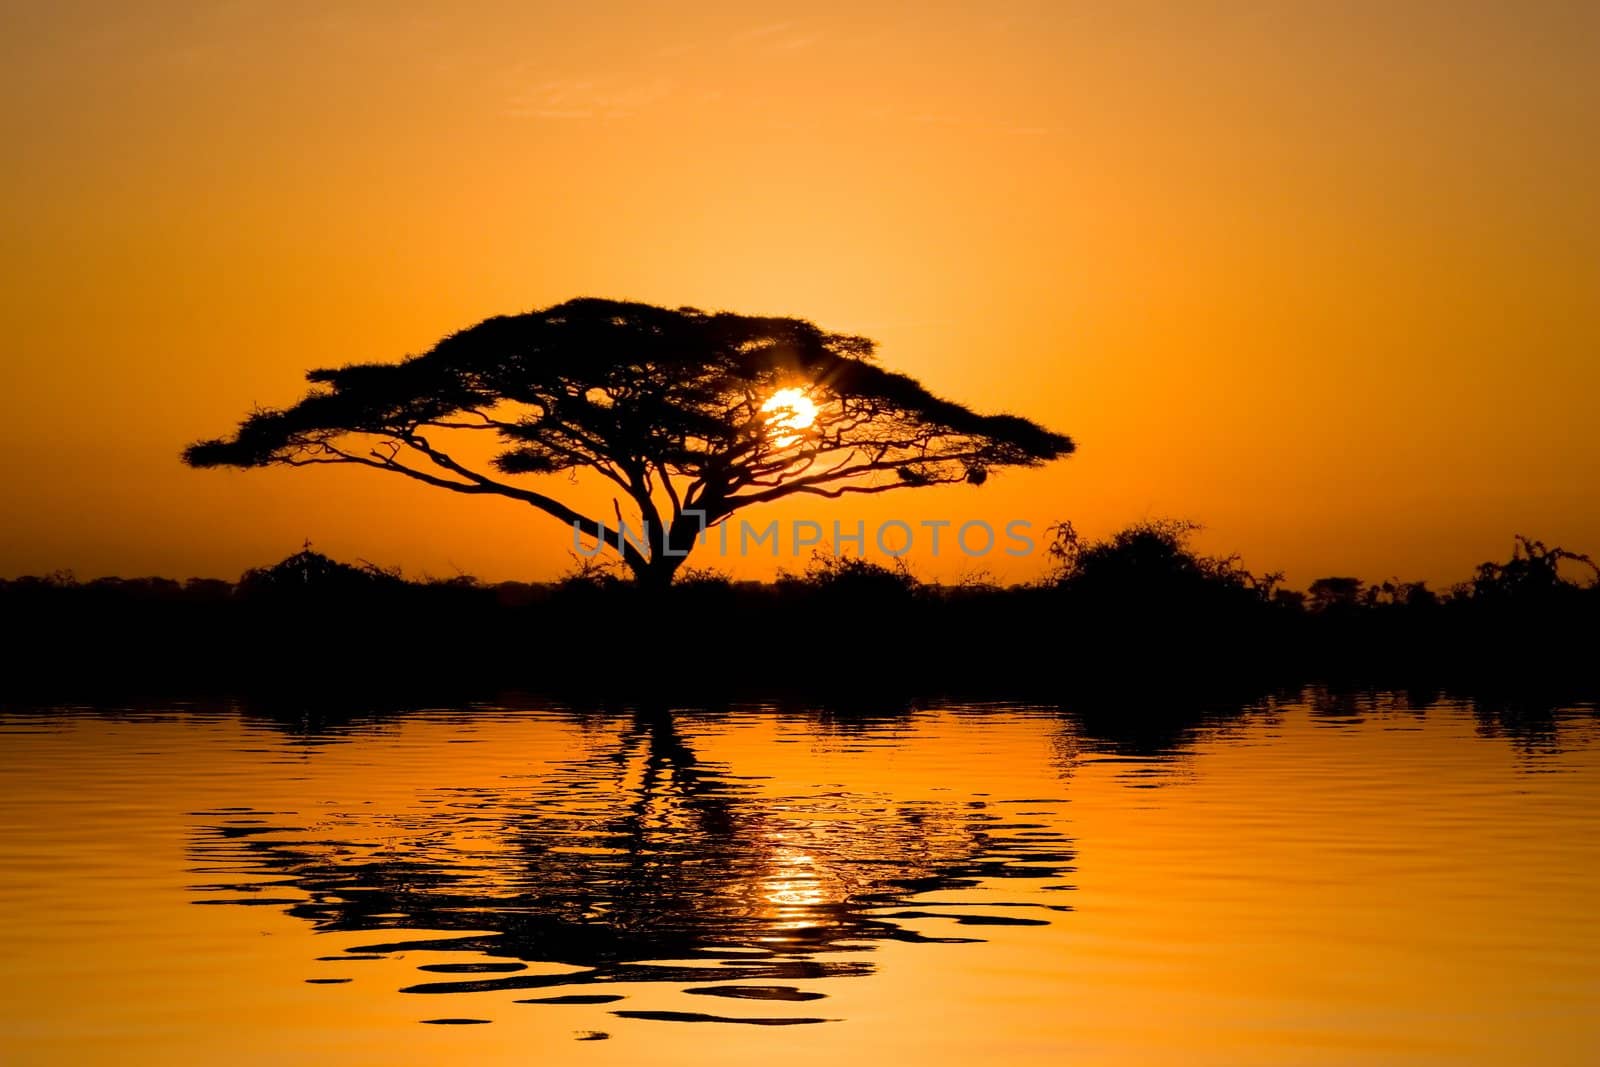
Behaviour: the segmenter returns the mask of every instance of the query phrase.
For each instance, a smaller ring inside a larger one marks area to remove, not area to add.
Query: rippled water
[[[333,718],[225,705],[0,712],[0,1059],[8,1063],[715,1063],[888,1062],[1129,1063],[1591,1063],[1600,1045],[1600,836],[1600,723],[1592,708],[1484,710],[1459,702],[1310,696],[1193,718],[1167,708],[1156,728],[1128,730],[1151,709],[957,706],[866,716],[768,708],[584,711],[531,702]]]

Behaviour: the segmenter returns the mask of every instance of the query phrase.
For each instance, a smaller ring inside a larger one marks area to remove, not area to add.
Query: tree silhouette
[[[595,299],[580,299],[518,315],[491,318],[442,340],[429,351],[393,364],[357,364],[308,372],[314,388],[292,408],[254,411],[231,438],[197,442],[182,455],[194,467],[343,464],[371,467],[462,494],[503,496],[529,505],[613,549],[643,585],[668,585],[698,534],[742,508],[802,493],[830,498],[947,483],[982,484],[996,467],[1036,465],[1071,453],[1073,441],[1018,416],[981,414],[933,395],[911,378],[873,363],[873,342],[863,337],[827,332],[804,320],[745,316]],[[511,477],[595,470],[619,488],[614,520],[588,515]],[[485,464],[469,462],[453,442],[476,436],[490,438],[494,456]],[[635,521],[624,518],[624,497]]]

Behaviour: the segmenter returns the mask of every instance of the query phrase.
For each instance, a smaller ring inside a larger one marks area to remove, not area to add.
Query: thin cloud
[[[629,117],[664,101],[676,92],[677,86],[667,78],[631,83],[614,80],[562,79],[552,80],[513,95],[506,110],[510,116],[555,121]]]
[[[765,51],[792,51],[811,47],[823,40],[824,34],[814,31],[807,31],[793,21],[784,21],[753,27],[731,35],[730,42],[737,46],[756,46]]]

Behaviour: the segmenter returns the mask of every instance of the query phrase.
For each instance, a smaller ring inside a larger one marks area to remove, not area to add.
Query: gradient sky
[[[252,406],[292,403],[307,367],[401,357],[481,318],[589,295],[802,317],[880,340],[882,361],[978,408],[1023,413],[1078,438],[1080,454],[1041,472],[1005,473],[985,485],[774,507],[773,518],[1071,520],[1090,534],[1159,515],[1205,522],[1201,544],[1302,583],[1329,573],[1453,580],[1508,552],[1513,532],[1600,551],[1600,436],[1591,428],[1600,369],[1600,6],[1588,3],[861,4],[537,4],[10,4],[0,15],[0,250],[0,451],[0,573],[233,575],[300,547],[433,573],[540,579],[565,569],[571,531],[510,501],[461,499],[365,470],[188,471],[177,459],[184,443],[226,432]],[[915,557],[918,572],[948,579],[983,565],[1004,579],[1030,576],[1042,562]],[[737,573],[770,576],[777,561],[743,561]]]

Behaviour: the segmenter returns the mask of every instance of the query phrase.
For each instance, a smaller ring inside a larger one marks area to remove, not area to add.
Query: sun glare
[[[801,388],[789,387],[777,391],[761,406],[761,411],[768,414],[768,423],[774,430],[799,431],[812,426],[817,416],[817,406]],[[789,443],[794,438],[787,438],[783,443]]]

